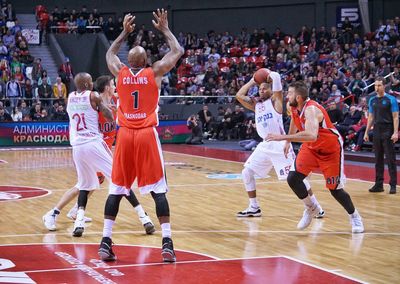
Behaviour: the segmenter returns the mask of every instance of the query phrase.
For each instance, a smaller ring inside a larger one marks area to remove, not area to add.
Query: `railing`
[[[370,87],[374,85],[376,83],[372,83],[363,88],[363,92],[367,91]],[[389,73],[388,75],[384,76],[385,79],[393,75],[395,73],[393,72]],[[371,92],[366,95],[369,95],[374,92]]]
[[[351,94],[345,97],[340,99],[339,102],[335,102],[336,104],[340,104],[340,109],[344,108],[343,107],[343,102],[349,99],[353,100],[352,101],[352,105],[356,104],[355,103],[355,95],[353,94]],[[328,99],[328,100],[320,104],[326,108],[327,105],[333,101],[335,100],[333,99]]]

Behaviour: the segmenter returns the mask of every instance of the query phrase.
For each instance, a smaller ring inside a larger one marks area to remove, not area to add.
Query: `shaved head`
[[[78,92],[80,92],[93,89],[93,84],[91,75],[85,72],[81,72],[76,75],[74,79],[74,82]]]
[[[128,62],[131,67],[136,68],[142,68],[146,66],[147,60],[147,56],[146,52],[144,48],[140,46],[136,46],[129,51],[128,56]]]

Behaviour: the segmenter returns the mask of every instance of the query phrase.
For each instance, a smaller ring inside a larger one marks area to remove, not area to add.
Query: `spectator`
[[[239,146],[243,147],[246,150],[251,151],[249,150],[254,150],[257,145],[263,140],[258,134],[256,130],[256,125],[252,119],[249,119],[246,124],[246,140],[243,140],[239,141]]]
[[[332,85],[332,90],[329,96],[329,101],[332,101],[336,103],[335,105],[335,107],[337,103],[339,103],[342,97],[342,95],[341,93],[338,89],[337,85],[335,84]]]
[[[11,116],[6,112],[3,106],[0,106],[0,122],[12,122],[13,120]]]
[[[335,126],[338,130],[340,134],[344,137],[346,136],[353,125],[357,124],[360,120],[362,115],[361,111],[358,111],[356,106],[350,106],[350,111],[345,114],[344,117],[343,121],[342,121]]]
[[[234,133],[232,133],[235,138],[243,139],[245,136],[246,126],[244,125],[245,119],[244,111],[242,111],[240,106],[236,104],[235,109],[235,110],[232,115],[232,123],[234,126]]]
[[[16,122],[22,121],[23,116],[22,113],[16,105],[13,109],[11,116],[13,121]]]
[[[41,101],[43,106],[49,106],[51,102],[50,100],[52,99],[53,95],[53,91],[51,86],[49,85],[47,80],[44,80],[42,84],[38,86],[38,95]]]
[[[50,121],[50,117],[49,117],[46,109],[44,107],[41,112],[41,114],[39,118],[37,119],[40,121]]]
[[[358,98],[362,95],[364,88],[368,87],[364,80],[362,80],[362,77],[360,72],[357,72],[356,75],[355,79],[351,81],[347,88],[349,93],[354,94],[356,98]]]
[[[34,64],[33,63],[32,75],[32,79],[37,82],[41,75],[44,69],[43,68],[41,62],[41,58],[36,58]]]
[[[57,77],[56,79],[56,83],[53,86],[53,94],[55,98],[59,100],[60,103],[65,103],[67,96],[67,92],[65,84],[61,81],[61,77]]]
[[[210,131],[211,127],[212,119],[212,114],[209,110],[207,105],[204,105],[201,111],[199,111],[197,115],[198,115],[199,119],[201,122],[203,129],[201,129],[205,132],[206,132]]]
[[[38,80],[37,85],[40,86],[45,82],[46,82],[48,86],[49,84],[51,87],[51,81],[50,76],[49,78],[46,70],[43,70],[41,75]]]
[[[25,101],[22,101],[21,103],[20,110],[22,114],[22,117],[29,116],[30,114],[30,109]]]
[[[7,30],[6,34],[4,36],[3,34],[2,40],[5,46],[9,49],[14,48],[15,46],[15,37],[12,35],[10,30]]]
[[[327,112],[330,118],[331,122],[335,125],[341,122],[343,118],[343,114],[337,107],[336,103],[333,101],[328,104],[328,110]]]
[[[67,91],[67,93],[71,91],[71,83],[73,80],[74,73],[72,67],[70,63],[70,59],[67,57],[66,56],[65,61],[63,64],[62,63],[59,69],[59,75],[61,78],[62,82],[66,85]]]
[[[33,97],[33,88],[30,79],[26,79],[24,85],[23,83],[22,89],[23,97],[26,99],[27,103],[28,106],[32,106]]]
[[[65,110],[63,105],[61,104],[59,104],[55,113],[53,114],[52,119],[52,120],[57,121],[68,121],[69,119],[67,112]]]
[[[186,139],[186,144],[203,144],[203,140],[202,142],[203,137],[201,121],[195,116],[197,115],[192,115],[188,118],[187,122],[187,126],[191,131],[191,135],[190,137]]]
[[[13,107],[17,106],[19,98],[23,97],[22,96],[22,92],[20,84],[16,81],[14,76],[12,76],[10,81],[6,83],[6,97],[8,98],[10,102],[10,105],[13,109]]]

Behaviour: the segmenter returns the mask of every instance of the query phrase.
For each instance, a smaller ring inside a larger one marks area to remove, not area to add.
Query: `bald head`
[[[136,68],[142,68],[146,66],[147,58],[146,52],[144,48],[140,46],[136,46],[129,51],[128,56],[128,62],[131,67]]]
[[[93,84],[91,75],[85,72],[81,72],[76,75],[74,79],[74,82],[78,92],[80,92],[93,89]]]

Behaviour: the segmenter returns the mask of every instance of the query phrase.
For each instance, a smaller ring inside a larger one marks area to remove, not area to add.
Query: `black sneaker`
[[[154,233],[155,231],[155,227],[153,223],[152,222],[148,222],[143,225],[145,230],[146,234],[150,235]]]
[[[383,185],[379,185],[375,184],[372,188],[369,189],[369,192],[383,192],[384,190]]]
[[[176,261],[176,257],[174,252],[172,239],[167,237],[164,237],[162,241],[162,252],[161,252],[163,259],[164,262],[169,262],[171,263]]]
[[[111,238],[107,237],[103,237],[101,242],[100,245],[98,252],[100,259],[104,261],[112,261],[116,260],[116,257],[113,251],[112,250],[112,242]]]
[[[390,189],[389,194],[396,194],[396,186],[390,186]]]

